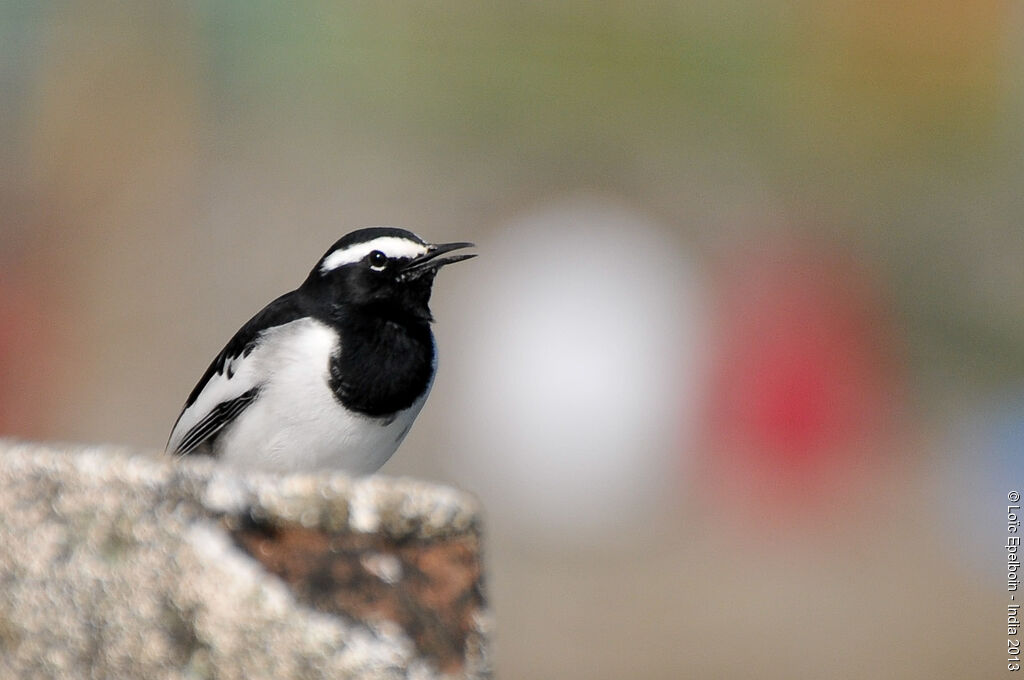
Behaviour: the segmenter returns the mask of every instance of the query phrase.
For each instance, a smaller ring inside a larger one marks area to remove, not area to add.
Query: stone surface
[[[44,446],[0,440],[0,678],[39,678],[474,678],[489,677],[488,636],[490,621],[482,589],[479,513],[475,500],[462,492],[413,480],[379,477],[242,475],[205,459],[176,460],[104,447]]]

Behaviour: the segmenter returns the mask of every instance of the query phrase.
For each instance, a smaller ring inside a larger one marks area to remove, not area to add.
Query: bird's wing
[[[205,444],[211,442],[222,429],[240,415],[256,399],[264,377],[257,373],[253,354],[259,347],[266,330],[300,319],[304,312],[294,291],[273,301],[246,323],[232,338],[214,359],[190,394],[172,430],[166,448],[167,452],[177,455],[185,455],[196,451]]]

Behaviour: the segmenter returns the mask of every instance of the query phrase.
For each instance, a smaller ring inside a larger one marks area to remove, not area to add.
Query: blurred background
[[[628,3],[279,3],[227,0],[176,3],[4,2],[0,13],[0,434],[26,438],[116,442],[160,450],[188,391],[229,336],[267,301],[298,284],[332,241],[359,225],[402,225],[432,240],[474,240],[481,257],[440,275],[433,296],[441,363],[433,395],[404,446],[382,470],[457,484],[478,494],[487,508],[489,587],[498,622],[496,667],[507,678],[983,678],[1005,674],[1005,498],[1024,476],[1024,4],[993,0],[958,2],[644,0]]]

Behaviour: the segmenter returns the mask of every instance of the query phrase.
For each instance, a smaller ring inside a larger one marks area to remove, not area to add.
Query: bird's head
[[[408,230],[391,227],[370,227],[351,232],[336,242],[318,262],[303,285],[314,289],[321,299],[325,295],[330,299],[322,300],[334,307],[376,308],[386,314],[408,315],[418,319],[430,320],[429,301],[434,277],[442,266],[472,258],[475,254],[446,255],[453,251],[474,246],[466,242],[430,244]]]

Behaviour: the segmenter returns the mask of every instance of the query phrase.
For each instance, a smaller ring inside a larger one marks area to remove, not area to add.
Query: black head
[[[352,307],[375,311],[388,316],[394,315],[429,321],[431,317],[428,306],[434,277],[442,266],[474,257],[474,253],[443,257],[446,253],[474,245],[470,243],[429,244],[408,230],[390,227],[370,227],[351,232],[335,243],[320,260],[302,287],[314,290],[318,299],[336,308]]]

